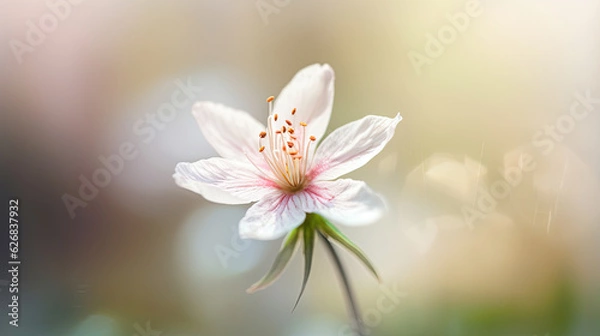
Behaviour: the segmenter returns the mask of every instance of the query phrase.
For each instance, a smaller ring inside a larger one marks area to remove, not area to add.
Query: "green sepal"
[[[245,291],[248,293],[254,293],[269,286],[279,278],[293,255],[299,238],[300,228],[296,228],[288,234],[284,241],[280,250],[271,268],[265,276]]]
[[[315,238],[316,237],[314,225],[312,223],[312,219],[310,215],[308,215],[303,225],[301,226],[303,233],[304,249],[303,247],[304,259],[304,275],[301,290],[292,310],[292,312],[295,310],[305,290],[307,282],[309,278],[311,270]]]
[[[317,227],[319,231],[327,237],[331,238],[336,241],[347,249],[362,261],[364,264],[372,273],[379,282],[381,282],[380,278],[372,264],[361,249],[326,219],[320,216],[317,217],[320,219],[317,223]]]

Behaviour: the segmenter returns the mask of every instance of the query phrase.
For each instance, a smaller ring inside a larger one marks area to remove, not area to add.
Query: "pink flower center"
[[[266,100],[269,104],[269,113],[267,129],[259,134],[259,150],[274,176],[276,184],[282,189],[291,193],[304,189],[308,181],[306,173],[310,166],[311,154],[310,149],[311,143],[317,141],[313,135],[306,137],[306,129],[307,123],[302,121],[296,122],[296,107],[291,111],[288,119],[279,120],[278,114],[272,114],[273,110],[272,103],[275,97],[270,97]]]

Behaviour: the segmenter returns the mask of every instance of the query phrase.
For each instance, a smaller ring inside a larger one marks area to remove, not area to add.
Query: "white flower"
[[[239,232],[241,237],[263,240],[277,239],[304,223],[307,213],[316,213],[336,223],[348,225],[368,225],[381,217],[384,207],[383,200],[363,182],[349,179],[333,180],[362,166],[379,153],[391,138],[401,117],[390,118],[370,115],[341,127],[334,131],[317,146],[317,142],[325,133],[331,114],[334,92],[334,72],[329,65],[314,64],[299,71],[273,103],[273,97],[269,97],[269,115],[266,127],[247,113],[212,102],[199,102],[194,105],[193,113],[206,139],[221,156],[190,163],[179,163],[176,167],[174,177],[178,185],[201,195],[211,202],[230,204],[242,204],[254,202],[240,223]]]

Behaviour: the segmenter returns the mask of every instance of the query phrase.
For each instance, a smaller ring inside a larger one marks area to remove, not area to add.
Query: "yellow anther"
[[[300,125],[303,126],[307,126],[307,123],[304,122],[300,122]]]
[[[263,152],[265,150],[265,146],[261,146],[259,149],[259,152]]]

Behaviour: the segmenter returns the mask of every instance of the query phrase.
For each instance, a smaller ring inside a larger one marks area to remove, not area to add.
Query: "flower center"
[[[307,180],[306,173],[310,166],[311,155],[310,148],[311,143],[316,141],[315,136],[306,136],[306,129],[307,123],[302,121],[296,122],[296,107],[290,111],[289,119],[279,119],[278,114],[273,114],[273,103],[274,97],[270,96],[267,100],[269,104],[269,115],[267,125],[267,129],[259,134],[259,151],[263,156],[265,161],[269,167],[275,178],[275,182],[284,190],[292,193],[303,189],[308,181]]]

